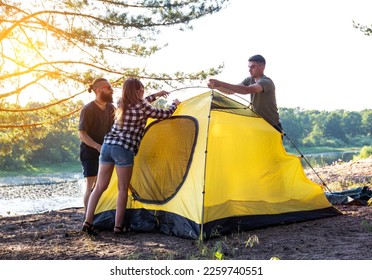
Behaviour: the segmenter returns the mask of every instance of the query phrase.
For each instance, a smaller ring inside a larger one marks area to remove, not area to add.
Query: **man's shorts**
[[[97,176],[98,172],[98,159],[89,159],[91,160],[86,160],[81,162],[81,163],[83,170],[83,175],[84,177],[88,177]]]
[[[98,172],[99,160],[98,161],[99,155],[98,151],[92,149],[84,148],[80,150],[80,159],[83,170],[83,175],[84,177],[88,177],[97,176]]]

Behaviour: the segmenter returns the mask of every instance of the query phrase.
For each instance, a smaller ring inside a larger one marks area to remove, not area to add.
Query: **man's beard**
[[[110,94],[102,94],[101,97],[102,100],[107,103],[113,103],[113,96]]]

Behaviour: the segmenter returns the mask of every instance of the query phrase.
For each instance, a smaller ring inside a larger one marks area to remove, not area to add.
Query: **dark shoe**
[[[84,233],[87,233],[88,235],[95,236],[97,235],[97,232],[94,230],[93,225],[85,221],[81,231]]]

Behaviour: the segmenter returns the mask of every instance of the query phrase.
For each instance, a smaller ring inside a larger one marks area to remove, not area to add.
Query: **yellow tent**
[[[135,231],[156,232],[188,238],[208,238],[216,234],[224,234],[239,230],[247,230],[261,227],[328,217],[340,214],[328,201],[321,186],[307,179],[298,156],[287,154],[282,144],[281,134],[263,119],[246,106],[226,96],[214,91],[209,91],[181,103],[172,117],[166,120],[149,122],[137,156],[135,161],[126,213],[126,225]],[[113,229],[117,188],[116,174],[114,174],[108,188],[100,199],[95,215],[94,227]]]

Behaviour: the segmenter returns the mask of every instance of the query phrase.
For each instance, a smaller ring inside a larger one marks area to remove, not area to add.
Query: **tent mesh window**
[[[175,195],[182,185],[187,175],[192,159],[193,153],[196,143],[198,128],[198,123],[195,118],[187,116],[175,116],[168,119],[159,121],[154,121],[147,127],[138,152],[134,165],[131,190],[134,195],[134,198],[142,202],[163,204],[168,201]]]
[[[259,116],[254,112],[250,106],[247,106],[225,96],[214,94],[211,109],[216,111],[220,111],[233,114],[246,116],[259,118],[261,116]]]

